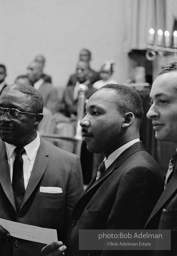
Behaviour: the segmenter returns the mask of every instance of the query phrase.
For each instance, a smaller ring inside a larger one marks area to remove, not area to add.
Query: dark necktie
[[[100,176],[104,173],[106,169],[105,163],[103,160],[102,163],[99,165],[97,173],[96,180],[100,178]]]
[[[24,183],[23,172],[23,161],[22,156],[25,152],[25,149],[20,147],[16,147],[14,151],[15,151],[16,155],[14,162],[13,169],[13,174],[12,185],[14,193],[14,195],[17,211],[19,211],[21,204],[22,203],[25,191]]]
[[[166,187],[173,175],[174,171],[174,167],[176,163],[177,159],[177,154],[176,154],[170,159],[168,169],[166,175],[165,181],[165,185],[164,188],[166,188]]]

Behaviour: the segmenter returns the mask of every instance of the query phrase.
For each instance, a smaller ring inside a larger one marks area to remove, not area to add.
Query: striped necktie
[[[100,178],[103,173],[104,173],[106,169],[105,163],[103,160],[102,162],[99,166],[97,172],[96,180]]]
[[[176,163],[177,159],[177,154],[176,154],[170,159],[168,169],[166,174],[164,188],[166,188],[166,187],[173,175],[174,171],[174,167]]]

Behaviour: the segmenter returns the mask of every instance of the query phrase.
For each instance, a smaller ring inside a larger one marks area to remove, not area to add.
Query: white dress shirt
[[[24,148],[26,153],[22,155],[23,161],[23,169],[24,181],[25,189],[26,189],[30,178],[33,167],[36,157],[37,152],[40,145],[40,139],[39,134],[37,131],[37,136],[31,143],[27,144]],[[12,183],[13,171],[13,165],[15,158],[15,154],[14,149],[17,147],[13,145],[5,142],[6,149],[8,161],[9,166],[10,170],[10,175],[11,181]]]
[[[132,140],[122,146],[114,151],[114,152],[109,155],[108,158],[104,158],[104,160],[106,168],[107,169],[117,158],[121,154],[128,148],[137,142],[141,141],[140,140],[139,138]]]
[[[44,82],[44,80],[42,78],[35,83],[34,84],[34,88],[38,90],[39,90],[39,89],[42,85]]]

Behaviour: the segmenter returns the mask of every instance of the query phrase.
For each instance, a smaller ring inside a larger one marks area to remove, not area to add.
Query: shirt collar
[[[107,159],[106,158],[104,159],[105,163],[106,169],[113,163],[118,156],[120,156],[120,154],[135,143],[140,141],[140,139],[138,138],[135,139],[130,141],[114,151],[114,152],[109,155]]]
[[[2,90],[5,85],[5,80],[1,83],[0,84],[0,90]]]
[[[38,90],[42,85],[44,83],[44,79],[40,78],[42,79],[40,79],[36,82],[34,84],[34,88]]]
[[[32,160],[33,157],[36,153],[40,145],[40,137],[38,132],[37,131],[37,135],[36,137],[31,143],[27,144],[24,148],[29,159]],[[8,158],[9,160],[12,157],[14,150],[16,147],[15,145],[10,144],[6,142],[5,141],[6,150]]]

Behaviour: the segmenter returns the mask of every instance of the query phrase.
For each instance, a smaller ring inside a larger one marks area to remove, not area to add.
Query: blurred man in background
[[[79,56],[79,61],[87,62],[88,64],[88,71],[89,71],[87,75],[87,77],[91,84],[92,84],[99,80],[100,79],[99,72],[96,71],[91,68],[91,64],[89,63],[91,63],[92,55],[90,50],[84,48],[80,51]],[[69,79],[67,85],[67,86],[71,86],[76,83],[77,79],[77,78],[76,74],[72,74]]]
[[[1,92],[7,85],[5,81],[7,74],[6,66],[4,64],[0,64],[0,94]]]
[[[43,65],[39,62],[33,61],[29,63],[27,70],[27,75],[35,89],[37,89],[40,93],[41,94],[43,99],[44,107],[48,108],[53,114],[56,113],[56,112],[58,108],[58,100],[59,100],[58,96],[58,92],[56,88],[49,83],[44,80],[43,77]]]
[[[46,65],[46,60],[44,56],[42,55],[38,55],[34,58],[34,62],[35,61],[41,64],[42,66],[42,71],[44,71],[45,63]],[[52,80],[51,76],[42,72],[42,78],[43,78],[45,82],[50,83],[52,84]]]

